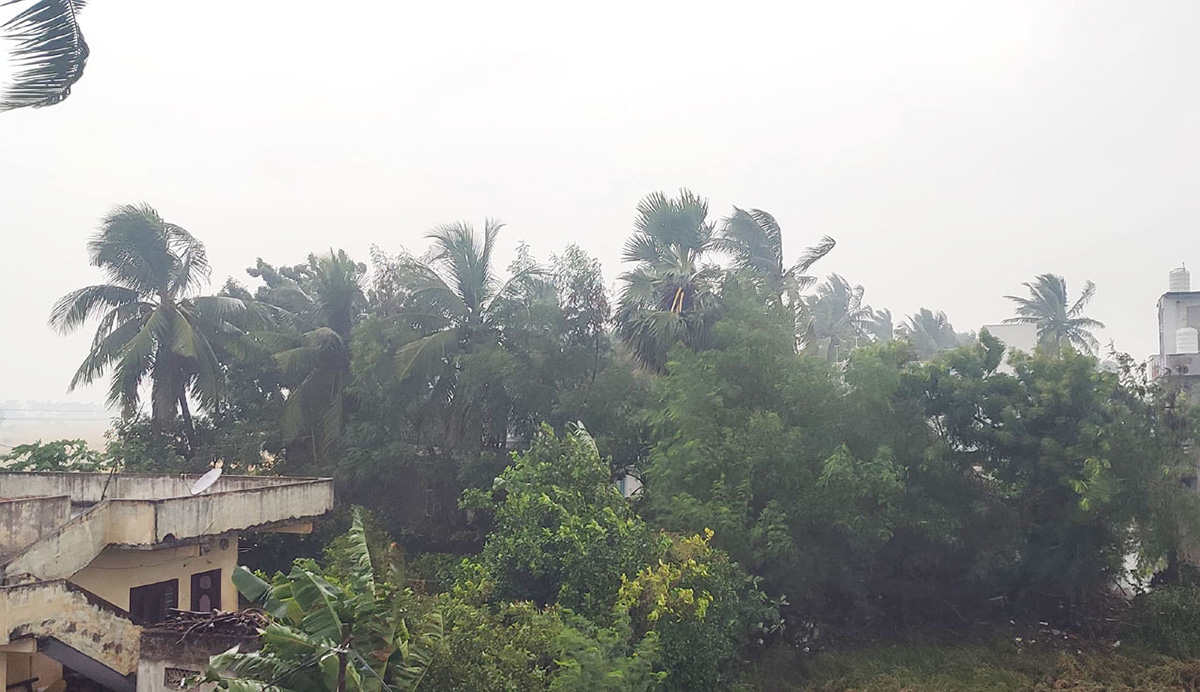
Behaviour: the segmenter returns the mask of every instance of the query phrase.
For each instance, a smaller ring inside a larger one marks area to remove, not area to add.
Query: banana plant
[[[193,682],[215,683],[215,689],[239,692],[408,692],[418,689],[443,634],[442,618],[435,610],[424,617],[414,632],[399,611],[396,586],[376,580],[360,515],[356,511],[346,546],[351,567],[348,574],[319,574],[311,562],[298,561],[289,574],[277,573],[269,583],[241,566],[233,574],[233,582],[243,596],[266,611],[269,622],[261,631],[261,647],[256,652],[240,652],[237,647],[213,657],[203,677]]]

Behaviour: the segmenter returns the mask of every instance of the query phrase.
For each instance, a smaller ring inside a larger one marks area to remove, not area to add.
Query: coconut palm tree
[[[715,287],[720,275],[719,267],[704,264],[705,256],[714,249],[715,231],[712,223],[707,220],[708,208],[706,200],[685,189],[675,199],[658,192],[650,194],[639,203],[634,233],[624,247],[622,259],[635,264],[633,269],[621,275],[622,286],[616,317],[620,336],[643,365],[655,369],[663,369],[668,348],[679,341],[696,348],[703,343],[717,308]]]
[[[735,206],[733,215],[723,220],[713,243],[713,247],[730,255],[736,268],[763,281],[769,294],[782,301],[785,296],[794,304],[798,303],[800,292],[817,282],[817,278],[805,274],[812,265],[830,252],[837,242],[825,235],[816,245],[807,248],[796,262],[789,267],[785,264],[780,226],[772,215],[760,209],[743,210]]]
[[[852,286],[846,279],[833,273],[817,290],[814,294],[804,297],[802,303],[800,340],[804,353],[821,357],[833,362],[842,360],[861,338],[867,338],[867,328],[873,316],[872,308],[862,305],[864,290],[860,285]]]
[[[955,332],[945,313],[941,311],[935,312],[922,307],[918,312],[909,316],[899,328],[901,335],[911,341],[920,360],[928,360],[938,353],[956,348],[970,339],[969,335],[961,335]]]
[[[318,452],[326,451],[341,433],[344,411],[344,391],[350,375],[350,333],[364,306],[363,285],[366,267],[350,258],[344,250],[330,250],[326,255],[309,255],[307,264],[291,268],[282,276],[260,263],[253,275],[271,274],[271,285],[259,297],[278,308],[285,323],[294,328],[291,332],[258,333],[258,340],[271,348],[289,389],[281,423],[282,433],[290,440],[309,438]]]
[[[1085,353],[1094,354],[1098,346],[1098,342],[1090,330],[1106,326],[1102,322],[1083,316],[1083,312],[1095,293],[1095,284],[1088,280],[1080,297],[1073,303],[1069,302],[1067,284],[1062,276],[1047,273],[1038,276],[1034,281],[1022,284],[1029,290],[1029,297],[1005,296],[1017,304],[1016,316],[1005,320],[1006,323],[1037,324],[1039,343],[1056,348],[1068,344]]]
[[[872,310],[870,315],[864,324],[864,331],[876,342],[885,343],[894,339],[896,330],[892,313],[887,309],[880,309],[878,310]]]
[[[61,298],[51,310],[50,325],[62,333],[74,332],[92,318],[100,319],[89,353],[70,382],[69,389],[93,382],[111,370],[108,400],[130,417],[138,409],[140,386],[148,379],[151,386],[151,417],[156,427],[181,413],[189,439],[194,431],[189,406],[190,395],[206,410],[217,407],[223,374],[207,335],[215,329],[236,330],[230,321],[247,310],[244,302],[232,297],[193,297],[210,273],[203,244],[183,228],[166,221],[152,208],[144,204],[118,206],[102,220],[99,230],[88,243],[90,263],[103,271],[108,282],[79,289]]]
[[[9,0],[0,3],[0,7],[13,6],[20,9],[0,26],[0,36],[12,43],[9,59],[14,68],[11,84],[0,95],[0,111],[26,107],[48,106],[62,101],[68,97],[72,87],[81,77],[90,51],[79,27],[78,15],[86,0]]]
[[[470,368],[466,362],[485,368],[503,357],[505,345],[503,322],[505,304],[541,272],[534,263],[518,269],[504,282],[497,276],[493,262],[493,254],[502,223],[488,218],[481,236],[469,223],[456,223],[437,227],[426,236],[433,241],[427,260],[410,262],[409,272],[413,277],[410,306],[401,313],[400,339],[406,342],[395,352],[394,360],[395,372],[402,382],[423,387],[422,395],[446,413],[446,439],[455,439],[453,428],[465,433],[473,403],[458,395],[460,381]],[[475,373],[481,388],[488,389],[492,378],[485,373]]]

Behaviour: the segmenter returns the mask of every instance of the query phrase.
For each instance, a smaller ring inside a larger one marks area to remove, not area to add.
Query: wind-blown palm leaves
[[[941,311],[935,312],[922,307],[918,312],[910,316],[899,328],[901,335],[911,341],[920,360],[928,360],[938,353],[956,348],[969,342],[972,336],[968,334],[959,334],[954,330],[945,313]]]
[[[435,610],[418,621],[414,632],[405,620],[404,604],[409,593],[400,591],[394,584],[376,578],[361,518],[356,510],[351,530],[341,545],[340,563],[348,566],[349,574],[318,573],[314,563],[297,563],[288,575],[278,573],[269,584],[241,566],[233,574],[233,581],[245,598],[262,606],[270,620],[261,633],[261,650],[241,654],[236,647],[213,658],[201,682],[215,683],[215,688],[235,692],[396,692],[417,690],[444,633],[441,615]]]
[[[873,316],[871,308],[862,304],[864,290],[862,286],[852,285],[840,275],[832,274],[813,294],[803,298],[802,317],[803,327],[799,335],[805,353],[834,361],[842,360],[859,339],[866,336],[866,328]]]
[[[1090,330],[1106,326],[1102,322],[1083,316],[1083,312],[1095,293],[1095,284],[1088,280],[1080,297],[1073,303],[1069,303],[1066,281],[1062,276],[1047,273],[1038,276],[1034,281],[1022,284],[1029,290],[1030,297],[1005,296],[1017,305],[1016,316],[1005,320],[1006,323],[1037,324],[1039,343],[1057,348],[1066,343],[1089,355],[1095,353],[1099,343]]]
[[[88,244],[91,264],[102,270],[109,282],[78,289],[61,298],[52,309],[49,323],[62,333],[74,332],[92,318],[100,318],[90,351],[70,382],[69,390],[87,384],[112,371],[108,402],[120,406],[128,418],[138,409],[140,385],[149,378],[151,386],[152,420],[157,424],[173,419],[177,410],[182,413],[189,436],[193,428],[188,403],[189,394],[206,410],[216,408],[223,374],[207,335],[216,330],[235,330],[230,321],[246,311],[243,301],[228,297],[190,297],[209,276],[209,268],[203,244],[183,228],[166,221],[147,204],[118,206],[103,219],[99,230]]]
[[[885,343],[891,341],[895,336],[896,329],[891,311],[885,308],[884,309],[872,310],[869,318],[865,320],[863,327],[864,331],[871,337],[873,341],[880,343]]]
[[[326,451],[341,432],[344,415],[344,390],[349,379],[351,356],[349,341],[352,327],[362,308],[365,266],[352,260],[343,250],[331,251],[327,254],[309,257],[308,264],[290,270],[291,278],[273,275],[271,284],[261,297],[279,308],[298,333],[287,334],[275,332],[258,335],[259,339],[274,350],[276,359],[290,390],[285,404],[281,426],[284,436],[290,440],[308,437],[318,452]],[[264,264],[257,269],[262,274]]]
[[[621,275],[622,287],[616,316],[621,337],[642,364],[653,369],[663,369],[668,349],[678,341],[693,347],[700,347],[717,312],[715,289],[721,273],[718,267],[704,264],[705,257],[714,247],[715,230],[712,223],[707,220],[708,208],[706,200],[685,189],[675,198],[669,198],[660,192],[649,195],[639,203],[634,234],[626,244],[622,256],[623,260],[636,264],[633,269]]]
[[[13,43],[10,60],[16,70],[10,85],[0,96],[0,112],[23,107],[41,107],[61,102],[69,96],[72,87],[81,77],[89,54],[89,50],[79,26],[78,15],[85,5],[84,0],[0,0],[0,9],[18,8],[17,13],[0,26],[0,35]]]
[[[484,365],[503,358],[501,307],[526,280],[539,273],[535,266],[516,271],[507,281],[501,281],[495,272],[492,256],[502,223],[489,218],[481,235],[468,223],[456,223],[437,227],[427,236],[433,243],[427,261],[412,263],[411,270],[415,278],[410,308],[401,315],[405,330],[417,334],[397,349],[394,359],[395,372],[402,381],[425,384],[430,402],[447,410],[447,440],[456,438],[451,428],[467,428],[472,404],[459,395],[459,385],[468,368],[464,365],[465,357]],[[486,389],[488,381],[479,385]]]
[[[780,226],[772,215],[759,209],[744,210],[735,207],[732,215],[724,220],[713,242],[715,248],[730,255],[736,268],[764,281],[768,293],[780,301],[786,296],[792,304],[799,303],[800,292],[816,283],[816,277],[805,274],[811,266],[830,252],[836,243],[832,237],[825,236],[815,245],[806,249],[791,267],[785,265]]]

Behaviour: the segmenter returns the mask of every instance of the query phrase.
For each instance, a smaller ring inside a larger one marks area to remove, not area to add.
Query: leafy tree
[[[764,281],[768,294],[780,302],[786,296],[793,305],[799,302],[800,292],[816,283],[816,278],[805,274],[811,266],[830,252],[836,244],[833,238],[825,235],[819,243],[805,250],[797,261],[789,267],[785,263],[780,226],[772,215],[759,209],[744,210],[735,207],[732,215],[724,219],[713,243],[713,247],[730,255],[736,268]]]
[[[589,355],[591,362],[588,383],[592,383],[601,367],[602,360],[612,347],[607,328],[611,317],[611,311],[599,261],[590,257],[577,245],[571,244],[559,255],[552,257],[550,274],[552,283],[557,292],[564,321],[564,348]]]
[[[3,5],[25,6],[0,26],[0,35],[12,43],[9,58],[16,70],[11,82],[0,97],[0,112],[23,107],[42,107],[59,103],[68,97],[72,87],[82,76],[89,54],[89,49],[80,29],[78,16],[84,5],[84,0],[13,0]]]
[[[656,539],[613,485],[609,467],[600,458],[593,440],[583,431],[557,438],[550,429],[544,429],[528,452],[515,455],[513,464],[496,479],[493,493],[503,498],[497,501],[480,491],[469,491],[464,497],[465,507],[493,511],[497,522],[479,559],[494,584],[496,598],[511,600],[530,600],[543,605],[557,603],[596,622],[607,623],[624,575],[633,575],[654,556]]]
[[[302,692],[379,692],[389,690],[415,690],[420,686],[435,650],[444,635],[441,616],[435,610],[420,619],[417,631],[410,630],[404,608],[413,596],[376,577],[361,517],[356,513],[349,536],[341,544],[343,553],[338,562],[346,567],[345,573],[321,573],[311,561],[298,561],[289,574],[278,573],[269,584],[244,568],[234,571],[234,582],[245,598],[262,605],[270,620],[262,631],[261,650],[244,654],[236,648],[214,657],[202,681],[233,692],[263,692],[270,690]],[[228,678],[226,670],[237,676]]]
[[[643,657],[661,645],[665,690],[729,689],[738,654],[749,639],[750,623],[770,619],[770,610],[752,589],[750,579],[721,552],[709,547],[710,534],[681,540],[652,532],[615,488],[608,469],[587,432],[579,428],[559,438],[546,427],[527,453],[514,455],[513,464],[496,479],[491,495],[475,490],[464,493],[464,506],[492,511],[496,521],[477,563],[466,563],[462,586],[488,602],[524,601],[569,610],[612,632],[595,634],[599,639],[616,635],[626,643],[601,648],[615,652],[644,649]]]
[[[1022,284],[1029,290],[1030,297],[1005,296],[1017,305],[1016,316],[1005,320],[1006,323],[1037,324],[1039,344],[1059,348],[1066,343],[1087,354],[1095,354],[1098,343],[1091,330],[1104,327],[1103,322],[1083,316],[1083,312],[1095,293],[1095,283],[1087,281],[1083,291],[1075,303],[1070,303],[1065,279],[1061,276],[1047,273],[1038,276],[1034,281]]]
[[[71,381],[69,389],[95,381],[107,371],[112,373],[108,401],[119,405],[127,418],[138,409],[140,385],[149,378],[151,386],[151,420],[158,426],[181,413],[188,436],[195,432],[188,401],[193,397],[204,410],[214,410],[219,402],[223,373],[208,337],[217,330],[236,330],[231,321],[247,312],[243,301],[229,297],[196,297],[192,295],[208,277],[209,267],[203,244],[182,227],[166,221],[148,205],[126,205],[117,207],[102,220],[100,229],[88,243],[91,264],[103,270],[109,282],[78,289],[61,298],[51,310],[50,324],[64,334],[76,330],[92,318],[100,318],[90,352]]]
[[[717,308],[716,285],[721,273],[716,266],[703,263],[706,255],[714,249],[715,232],[713,224],[707,220],[708,205],[706,200],[685,189],[675,198],[669,198],[661,192],[652,193],[639,202],[634,234],[625,245],[621,259],[635,264],[633,269],[621,275],[622,286],[616,318],[620,336],[643,365],[658,370],[664,368],[667,350],[678,341],[695,348],[702,345]]]
[[[65,471],[94,472],[110,468],[113,462],[109,457],[102,452],[90,449],[86,441],[81,439],[69,440],[64,439],[44,443],[40,440],[30,444],[16,445],[6,454],[0,456],[0,467],[7,471]]]

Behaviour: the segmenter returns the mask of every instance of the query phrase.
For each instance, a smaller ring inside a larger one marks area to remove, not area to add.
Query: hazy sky
[[[1101,336],[1142,358],[1157,347],[1155,303],[1173,265],[1200,258],[1196,238],[1200,149],[1200,2],[1158,2],[676,2],[534,3],[298,2],[94,0],[81,17],[93,53],[84,78],[64,105],[0,114],[0,399],[101,401],[103,389],[64,393],[91,335],[60,337],[45,327],[49,307],[60,295],[97,278],[86,264],[85,243],[103,212],[116,203],[146,201],[205,241],[214,266],[213,287],[263,257],[274,263],[298,263],[309,251],[340,247],[365,260],[370,245],[421,250],[425,231],[441,222],[497,216],[506,222],[504,260],[522,239],[543,257],[574,241],[601,259],[611,282],[640,196],[686,186],[708,197],[715,217],[735,205],[768,209],[782,222],[789,258],[824,233],[837,238],[838,248],[816,267],[865,285],[867,302],[902,316],[923,306],[945,310],[960,331],[1010,316],[1009,295],[1041,271],[1064,274],[1074,294],[1088,278],[1100,287],[1089,313],[1110,326]]]

